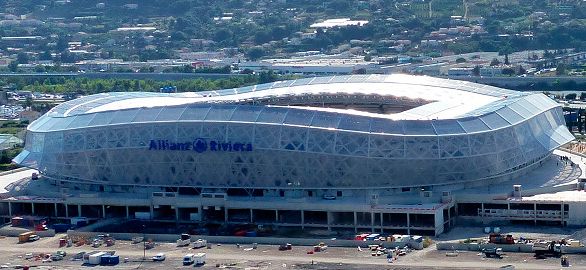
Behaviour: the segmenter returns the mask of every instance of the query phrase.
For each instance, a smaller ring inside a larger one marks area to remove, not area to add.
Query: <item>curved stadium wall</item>
[[[436,186],[449,188],[458,185],[482,185],[506,180],[537,164],[559,146],[574,139],[565,126],[561,106],[542,94],[522,93],[473,83],[432,78],[401,75],[354,75],[302,79],[211,92],[169,94],[157,93],[107,93],[83,97],[58,106],[28,126],[25,149],[14,161],[24,166],[36,168],[48,178],[78,183],[117,186],[196,187],[209,188],[271,188],[368,189]],[[375,107],[409,105],[408,110],[393,114],[372,113],[360,111],[303,106],[316,101],[326,107],[329,102],[357,104],[362,100]]]

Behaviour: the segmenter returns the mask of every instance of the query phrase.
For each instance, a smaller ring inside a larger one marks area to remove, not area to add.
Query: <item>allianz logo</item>
[[[252,143],[232,142],[222,142],[215,140],[210,140],[203,138],[198,138],[192,141],[182,142],[175,142],[167,140],[150,140],[149,146],[148,150],[156,150],[179,151],[194,151],[198,153],[201,153],[209,151],[214,152],[249,152],[253,151]]]

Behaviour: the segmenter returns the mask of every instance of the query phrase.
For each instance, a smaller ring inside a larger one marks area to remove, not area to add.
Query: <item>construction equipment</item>
[[[199,239],[197,240],[192,243],[192,247],[195,249],[202,248],[207,246],[207,240],[203,239]]]
[[[491,233],[489,236],[489,243],[500,244],[514,244],[515,242],[515,241],[512,235],[509,234],[505,236],[498,233]]]
[[[285,243],[287,244],[282,244],[279,246],[279,250],[281,251],[290,250],[292,249],[292,245],[289,243]]]
[[[488,258],[496,258],[498,259],[502,258],[502,248],[484,248],[486,249],[482,249],[482,253]]]
[[[328,246],[325,243],[321,242],[319,244],[314,246],[314,250],[312,251],[317,252],[321,252],[327,250]]]
[[[176,241],[177,247],[182,247],[189,246],[191,242],[191,236],[188,234],[181,234],[180,239],[179,239]]]
[[[544,258],[550,256],[559,257],[562,255],[561,244],[558,243],[554,241],[540,241],[542,242],[537,242],[533,243],[532,248],[532,250],[537,258]]]

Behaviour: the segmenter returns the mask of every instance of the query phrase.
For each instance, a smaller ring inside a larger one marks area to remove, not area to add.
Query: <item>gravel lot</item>
[[[181,259],[185,253],[207,252],[207,264],[198,269],[218,269],[217,264],[222,269],[373,269],[497,269],[501,266],[513,263],[517,269],[560,269],[559,259],[555,258],[540,260],[533,258],[532,254],[514,253],[507,254],[501,259],[494,259],[484,258],[476,252],[460,252],[457,257],[446,257],[445,251],[438,251],[431,247],[420,251],[416,251],[399,258],[396,262],[389,264],[384,257],[372,257],[368,251],[359,252],[356,248],[329,248],[327,251],[315,254],[306,254],[310,247],[304,247],[294,246],[292,251],[278,251],[276,246],[260,245],[253,251],[249,245],[243,245],[239,248],[234,245],[213,245],[212,249],[191,250],[187,248],[177,248],[173,243],[160,243],[154,249],[145,251],[148,259],[156,253],[163,252],[167,254],[167,261],[161,262],[141,261],[143,250],[141,244],[136,245],[126,241],[117,241],[113,247],[98,249],[102,250],[115,250],[122,260],[118,266],[82,266],[82,261],[70,261],[72,255],[78,252],[97,250],[89,246],[63,248],[69,255],[62,261],[43,263],[39,260],[26,260],[22,257],[27,253],[51,253],[58,250],[58,237],[44,238],[36,242],[21,244],[16,244],[18,238],[9,237],[0,239],[0,251],[4,255],[0,260],[0,264],[9,266],[20,265],[39,266],[35,269],[173,269],[188,269],[181,264]],[[571,269],[586,269],[586,255],[570,255]],[[122,262],[127,257],[131,261],[127,263]]]

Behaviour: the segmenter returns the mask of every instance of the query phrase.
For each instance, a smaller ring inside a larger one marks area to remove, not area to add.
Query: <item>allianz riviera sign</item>
[[[202,138],[198,138],[194,140],[186,142],[174,142],[167,140],[150,140],[149,146],[149,150],[183,151],[193,151],[199,153],[203,153],[208,151],[213,152],[251,152],[253,148],[251,143],[231,142],[220,142],[216,140],[209,140]]]

